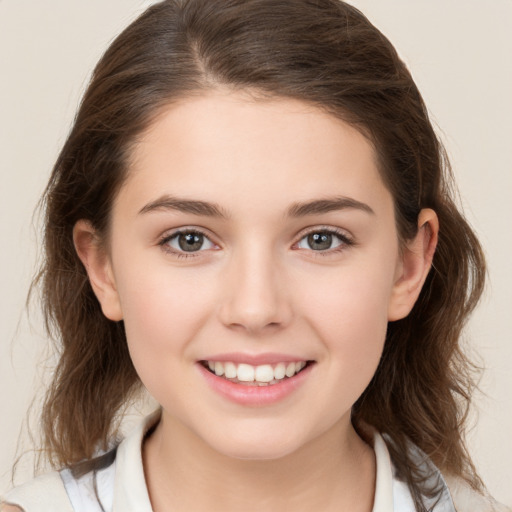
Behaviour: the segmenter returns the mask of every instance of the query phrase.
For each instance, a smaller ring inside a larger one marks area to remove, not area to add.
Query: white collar
[[[118,447],[116,458],[116,471],[114,485],[114,496],[112,512],[153,512],[151,505],[145,480],[142,457],[142,446],[143,440],[147,433],[156,423],[160,417],[162,411],[158,410],[144,419],[127,438],[124,439]]]
[[[112,512],[153,512],[151,506],[144,474],[141,448],[144,437],[160,418],[160,409],[146,418],[137,427],[118,447],[115,465],[114,491]],[[414,506],[407,486],[394,477],[394,470],[386,444],[382,436],[378,432],[374,432],[373,445],[376,461],[376,481],[374,503],[372,512],[414,512]],[[435,508],[436,512],[456,512],[446,484],[441,499]],[[437,477],[442,478],[438,470],[434,468]]]

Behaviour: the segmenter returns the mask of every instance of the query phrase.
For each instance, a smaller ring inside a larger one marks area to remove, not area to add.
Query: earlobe
[[[88,221],[80,220],[75,225],[73,231],[73,238],[75,249],[87,272],[93,290],[101,306],[104,315],[111,320],[116,321],[120,321],[123,317],[119,297],[115,283],[114,277],[110,260],[107,253],[100,243],[96,231]]]
[[[439,223],[436,213],[430,209],[422,209],[418,217],[418,231],[415,237],[409,241],[403,249],[400,264],[400,268],[393,288],[388,311],[388,321],[394,321],[404,318],[409,314],[418,298],[431,267],[438,240]]]

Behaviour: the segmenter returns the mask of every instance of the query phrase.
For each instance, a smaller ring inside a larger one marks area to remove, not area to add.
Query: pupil
[[[315,233],[308,236],[308,243],[312,249],[322,250],[323,249],[330,249],[332,242],[332,235],[328,233]]]
[[[203,244],[203,235],[195,233],[189,233],[187,234],[181,234],[178,239],[179,245],[182,250],[189,252],[195,251],[200,249]]]

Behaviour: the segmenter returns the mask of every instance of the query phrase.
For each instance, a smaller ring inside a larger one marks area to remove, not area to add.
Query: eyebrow
[[[229,219],[230,215],[217,204],[204,201],[181,198],[166,195],[145,205],[138,213],[143,214],[160,210],[176,210],[181,212],[195,214],[195,215],[225,219]],[[313,200],[306,202],[300,202],[294,203],[287,209],[286,217],[298,218],[310,215],[317,215],[341,210],[350,209],[360,210],[369,214],[374,215],[375,213],[369,205],[351,198],[341,196],[337,197]]]
[[[139,212],[139,215],[158,210],[175,210],[186,213],[189,213],[201,216],[214,217],[224,219],[229,218],[229,215],[219,206],[213,203],[197,200],[191,200],[183,198],[179,198],[166,195],[145,205]]]
[[[321,199],[300,203],[295,203],[291,205],[287,212],[287,216],[296,218],[311,215],[317,215],[339,210],[352,209],[359,210],[367,213],[373,215],[375,214],[374,210],[367,204],[351,198],[341,196],[330,198]]]

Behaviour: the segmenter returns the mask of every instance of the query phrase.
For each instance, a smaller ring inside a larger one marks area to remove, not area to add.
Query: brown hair
[[[106,448],[114,432],[119,413],[140,384],[129,357],[123,325],[105,319],[73,246],[72,228],[79,219],[88,219],[100,234],[107,235],[112,202],[126,174],[131,145],[161,109],[177,99],[221,85],[237,89],[250,89],[263,96],[294,98],[320,107],[350,123],[371,139],[378,154],[383,179],[394,197],[398,230],[402,241],[415,235],[419,210],[427,207],[436,210],[440,223],[439,241],[432,268],[417,303],[407,318],[389,324],[383,356],[374,378],[353,408],[353,425],[371,424],[389,437],[389,447],[397,469],[412,490],[417,509],[422,510],[423,479],[408,447],[412,440],[439,468],[469,482],[475,489],[483,488],[464,446],[463,431],[472,388],[471,367],[460,348],[461,329],[483,290],[485,263],[478,240],[453,202],[449,164],[430,122],[425,106],[409,72],[391,44],[358,10],[338,0],[167,0],[151,7],[113,42],[95,69],[70,134],[55,165],[44,199],[46,218],[45,240],[46,260],[39,276],[48,331],[57,339],[61,357],[44,405],[43,422],[48,456],[55,466],[68,466],[93,456],[97,448]]]

